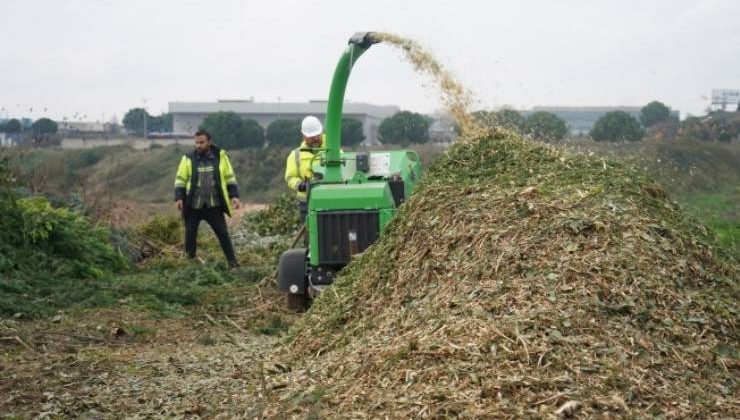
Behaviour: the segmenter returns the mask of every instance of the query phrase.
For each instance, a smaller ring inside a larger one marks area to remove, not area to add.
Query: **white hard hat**
[[[306,137],[314,137],[323,133],[323,128],[322,123],[314,116],[307,116],[302,120],[301,129],[302,134]]]

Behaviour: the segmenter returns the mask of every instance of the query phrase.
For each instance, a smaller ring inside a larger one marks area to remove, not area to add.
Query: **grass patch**
[[[15,316],[19,318],[38,318],[52,316],[58,309],[69,310],[105,307],[125,306],[133,309],[148,311],[160,316],[182,316],[188,312],[188,307],[195,305],[208,305],[213,308],[222,309],[238,305],[240,300],[234,291],[251,285],[270,272],[271,265],[232,272],[228,270],[225,263],[209,261],[205,264],[198,262],[170,261],[152,266],[134,269],[129,272],[98,278],[61,278],[40,274],[36,278],[16,279],[2,284],[3,295],[0,301],[0,307],[3,316]]]
[[[695,193],[680,197],[680,199],[694,215],[705,223],[715,234],[718,238],[721,245],[734,254],[736,258],[740,258],[740,188],[728,189],[719,192],[705,193]]]

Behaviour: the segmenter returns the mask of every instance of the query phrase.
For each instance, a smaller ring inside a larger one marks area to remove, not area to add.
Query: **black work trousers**
[[[195,258],[197,249],[197,238],[198,228],[201,220],[205,220],[210,225],[218,239],[221,247],[228,262],[231,264],[236,264],[236,258],[228,230],[223,210],[220,206],[201,209],[188,209],[185,215],[185,249],[189,258]]]
[[[299,222],[298,229],[300,230],[306,223],[306,218],[308,214],[308,203],[305,201],[298,200],[297,204],[299,215]],[[309,243],[309,237],[308,232],[304,232],[303,237],[304,247],[308,249]]]
[[[299,229],[306,222],[306,218],[308,214],[308,203],[305,201],[298,200],[297,204],[299,215]]]

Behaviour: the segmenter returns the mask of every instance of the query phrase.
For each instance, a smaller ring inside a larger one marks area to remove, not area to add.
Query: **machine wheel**
[[[290,293],[286,295],[287,300],[287,306],[289,310],[297,312],[305,312],[309,308],[310,304],[310,300],[308,294],[290,294]]]
[[[280,257],[278,273],[278,286],[280,290],[287,293],[287,306],[290,310],[302,312],[308,308],[311,299],[308,295],[306,273],[306,249],[302,248],[286,250]]]

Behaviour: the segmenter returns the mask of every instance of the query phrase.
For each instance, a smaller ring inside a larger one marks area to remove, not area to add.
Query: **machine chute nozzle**
[[[357,32],[351,36],[348,42],[350,45],[354,44],[362,48],[368,49],[372,45],[381,42],[379,39],[375,38],[373,32]]]

